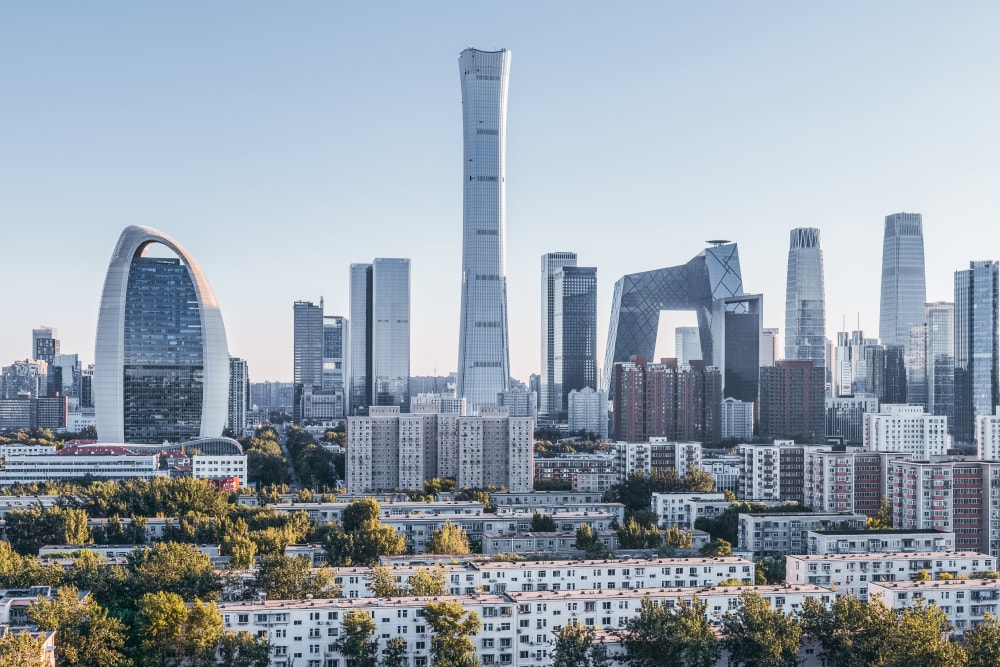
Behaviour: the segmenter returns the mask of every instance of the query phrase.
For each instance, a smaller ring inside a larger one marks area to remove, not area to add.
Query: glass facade
[[[885,217],[882,268],[879,337],[883,345],[906,347],[909,343],[910,325],[924,322],[924,307],[926,300],[924,254],[922,230],[922,215],[913,213],[898,213]]]
[[[564,415],[567,409],[570,391],[588,388],[596,389],[597,374],[596,365],[596,342],[597,270],[593,267],[576,267],[564,266],[557,272],[554,280],[555,304],[553,319],[554,345],[553,357],[554,373],[558,387],[558,404],[555,410]]]
[[[340,316],[324,316],[323,325],[323,346],[322,389],[327,391],[339,389],[344,391],[345,371],[345,350],[348,346],[344,343],[348,336],[348,323],[346,319]]]
[[[557,377],[555,370],[556,335],[555,330],[555,314],[557,295],[555,289],[555,275],[563,266],[576,266],[577,254],[570,252],[558,252],[541,255],[541,358],[540,413],[548,415],[559,411],[559,399],[562,394],[561,379]]]
[[[993,415],[994,408],[1000,401],[998,386],[998,292],[1000,285],[997,261],[972,261],[969,270],[955,272],[954,331],[954,421],[953,434],[956,441],[971,444],[974,440],[976,415]]]
[[[372,376],[372,339],[369,333],[372,327],[372,312],[370,305],[372,298],[372,264],[350,264],[349,286],[350,294],[349,316],[350,324],[350,359],[349,368],[350,376],[349,399],[351,415],[366,415],[369,406],[373,404],[369,381]]]
[[[791,230],[787,270],[785,325],[785,360],[810,360],[825,366],[825,302],[823,264],[820,230],[815,228],[799,228]]]
[[[191,277],[177,258],[151,258],[136,256],[131,263],[125,300],[123,377],[124,385],[124,442],[154,444],[165,440],[178,441],[195,438],[199,436],[204,384],[204,357],[200,309]]]
[[[293,306],[294,321],[293,340],[294,355],[293,364],[293,382],[299,385],[315,387],[319,388],[322,384],[323,354],[323,306],[306,301],[296,301]]]
[[[744,295],[737,244],[725,243],[710,247],[684,265],[624,276],[615,285],[601,388],[613,395],[611,380],[614,364],[628,361],[634,355],[651,358],[655,350],[660,310],[694,310],[697,314],[702,356],[706,366],[724,367],[724,349],[716,346],[721,344],[726,324],[715,304],[729,297]],[[735,304],[728,312],[737,312],[742,306]],[[758,323],[763,316],[758,312]]]
[[[373,405],[388,406],[400,406],[405,412],[409,407],[410,335],[410,264],[408,259],[392,259],[380,258],[374,260],[372,291],[372,386]]]
[[[927,411],[935,416],[947,416],[949,426],[954,427],[954,304],[949,302],[926,303],[925,315],[926,319],[925,330],[925,377],[927,388]]]
[[[507,96],[511,53],[506,50],[491,52],[466,49],[459,58],[463,108],[463,240],[461,310],[457,388],[457,397],[466,399],[469,414],[478,414],[479,406],[495,404],[497,394],[508,389],[510,376],[505,254],[506,240],[506,208],[505,161]]]

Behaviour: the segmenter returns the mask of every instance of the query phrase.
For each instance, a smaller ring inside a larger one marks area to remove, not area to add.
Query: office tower
[[[89,364],[87,368],[81,370],[80,408],[94,408],[93,387],[93,382],[94,368],[93,364]]]
[[[556,408],[561,417],[567,411],[569,391],[597,387],[596,336],[597,286],[596,267],[574,267],[566,266],[557,271],[554,282],[556,297],[554,317],[555,346],[554,361],[556,379],[559,389]]]
[[[920,323],[910,325],[910,332],[909,341],[904,350],[904,361],[906,380],[906,403],[916,405],[927,406],[926,365],[926,346],[927,338],[925,322]]]
[[[247,361],[236,357],[230,357],[229,364],[230,373],[229,380],[229,396],[226,427],[233,433],[234,437],[241,437],[245,433],[247,425],[247,413],[250,407],[249,403],[250,395],[250,386]]]
[[[316,387],[321,387],[323,382],[323,352],[324,334],[323,303],[321,298],[319,305],[306,301],[296,301],[293,305],[294,328],[293,333],[294,356],[293,361],[293,382],[297,385]]]
[[[870,374],[871,391],[878,399],[880,404],[906,404],[907,388],[905,365],[905,348],[901,346],[892,346],[878,345],[864,348],[866,365]]]
[[[16,361],[2,369],[2,378],[0,378],[0,398],[7,399],[29,398],[35,399],[47,396],[48,377],[49,369],[48,364],[42,360],[26,359]]]
[[[585,432],[603,440],[608,439],[608,403],[606,393],[589,387],[580,390],[571,390],[568,399],[568,428],[571,433]]]
[[[408,259],[376,258],[372,264],[352,264],[350,268],[350,307],[349,338],[350,414],[363,416],[370,406],[399,406],[405,411],[409,409],[410,327],[410,267]]]
[[[821,366],[816,366],[810,361],[781,360],[771,367],[761,368],[759,436],[771,439],[786,438],[804,442],[821,442],[825,434],[825,369]]]
[[[272,411],[293,413],[295,383],[290,382],[265,381],[252,383],[250,389],[251,404],[255,410],[262,410],[265,414]]]
[[[326,391],[336,390],[345,391],[345,380],[347,376],[345,372],[349,339],[349,324],[347,318],[340,316],[323,316],[323,350],[322,389]]]
[[[973,443],[976,416],[993,414],[994,409],[1000,402],[998,387],[998,302],[998,264],[994,261],[971,261],[969,270],[955,272],[954,331],[954,439],[960,443]]]
[[[506,242],[506,115],[509,72],[511,53],[506,50],[487,52],[469,48],[463,51],[459,58],[463,108],[463,237],[461,311],[457,395],[466,398],[470,414],[477,414],[480,406],[493,403],[498,392],[508,389],[510,376],[505,254]]]
[[[878,347],[877,339],[864,337],[864,331],[857,330],[852,332],[837,332],[837,344],[834,350],[834,357],[832,379],[833,396],[842,397],[852,396],[856,394],[875,394],[874,381],[868,365],[868,349]]]
[[[772,366],[775,362],[781,358],[780,351],[780,330],[777,328],[764,328],[762,332],[761,357],[761,366]]]
[[[558,412],[562,389],[560,385],[561,378],[556,377],[555,366],[556,344],[555,322],[556,302],[558,298],[555,287],[556,275],[564,266],[577,266],[577,254],[570,252],[555,252],[542,255],[541,260],[541,376],[540,413],[546,415]]]
[[[627,275],[616,282],[612,305],[602,384],[613,400],[612,371],[615,364],[628,361],[632,356],[651,357],[654,349],[661,310],[693,310],[697,313],[702,359],[707,367],[718,367],[723,375],[723,394],[744,401],[756,402],[762,324],[763,296],[744,294],[737,246],[733,243],[717,242],[684,265]]]
[[[678,366],[676,359],[668,358],[657,364],[649,364],[645,358],[636,356],[628,362],[616,364],[613,371],[615,390],[613,417],[613,434],[616,439],[637,442],[659,437],[677,441],[696,441],[704,443],[719,442],[721,427],[721,375],[716,368],[706,369],[703,361],[695,361],[683,367]]]
[[[46,361],[51,364],[53,362],[55,355],[60,354],[60,341],[56,338],[57,334],[56,329],[44,326],[32,330],[32,358]]]
[[[785,321],[785,360],[811,360],[817,365],[825,365],[825,307],[823,261],[820,230],[815,228],[799,228],[791,230],[788,256]]]
[[[675,355],[680,365],[688,364],[694,360],[701,360],[702,354],[698,327],[677,327],[675,330]]]
[[[879,338],[883,345],[906,347],[909,342],[909,325],[923,322],[926,299],[922,218],[920,214],[898,213],[885,217],[882,267]]]
[[[947,417],[951,427],[954,415],[954,304],[950,302],[934,302],[925,305],[925,373],[927,408],[931,414]]]
[[[843,396],[838,395],[826,398],[826,425],[825,432],[827,437],[840,439],[844,444],[853,445],[862,445],[864,438],[864,414],[877,412],[879,403],[875,396],[866,394]]]
[[[49,366],[49,376],[48,380],[49,394],[54,396],[56,391],[61,395],[68,396],[74,399],[78,399],[80,394],[81,376],[81,366],[78,354],[56,354]]]
[[[224,427],[228,410],[229,360],[225,330],[219,306],[204,273],[184,248],[169,236],[151,228],[131,226],[124,230],[113,252],[103,291],[96,337],[94,391],[98,436],[102,442],[147,443],[175,442],[200,437],[219,437]],[[150,244],[164,245],[177,256],[168,258],[143,256]]]

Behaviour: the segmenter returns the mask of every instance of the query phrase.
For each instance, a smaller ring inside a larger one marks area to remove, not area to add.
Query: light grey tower
[[[924,356],[927,400],[927,409],[930,414],[948,417],[949,426],[953,428],[954,414],[954,303],[946,302],[926,303],[925,312],[925,352]]]
[[[825,333],[825,307],[823,261],[820,230],[815,228],[798,228],[791,230],[787,269],[785,325],[785,360],[811,360],[816,365],[825,365],[826,340]]]
[[[897,213],[885,217],[882,265],[879,337],[883,345],[907,347],[910,341],[910,325],[924,323],[924,308],[926,300],[924,250],[921,213]]]
[[[976,416],[991,415],[1000,400],[1000,388],[998,384],[998,313],[1000,285],[997,261],[972,261],[969,270],[955,272],[954,285],[954,353],[955,357],[954,376],[954,421],[953,434],[956,441],[963,443],[973,443]]]
[[[505,255],[506,239],[506,211],[505,160],[507,96],[511,53],[506,50],[487,52],[469,48],[462,52],[459,59],[463,108],[463,238],[461,315],[457,377],[457,396],[466,399],[469,414],[478,414],[479,406],[495,404],[497,393],[508,390],[510,377]]]
[[[303,394],[322,387],[323,350],[323,306],[321,300],[319,305],[306,301],[296,301],[293,305],[293,373],[294,393],[293,414],[295,423],[302,423]]]
[[[410,259],[378,258],[371,264],[352,264],[350,268],[350,298],[349,339],[350,415],[366,415],[370,406],[399,406],[405,411],[409,409],[410,335]]]
[[[159,444],[166,440],[176,442],[199,437],[220,437],[227,419],[230,364],[226,336],[220,309],[206,277],[189,253],[171,237],[151,228],[131,226],[124,230],[112,254],[104,286],[97,328],[93,388],[98,436],[102,442]],[[174,253],[174,258],[144,256],[148,246],[155,244],[164,246]]]
[[[541,377],[540,412],[547,415],[558,411],[560,397],[562,392],[561,381],[556,378],[555,369],[555,319],[556,301],[555,282],[558,271],[565,266],[577,266],[577,254],[570,252],[555,252],[541,255],[541,320],[542,324],[541,337]]]

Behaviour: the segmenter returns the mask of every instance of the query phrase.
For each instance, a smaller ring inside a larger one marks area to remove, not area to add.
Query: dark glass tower
[[[555,318],[557,295],[555,288],[556,275],[563,266],[576,266],[577,254],[570,252],[553,252],[541,256],[541,365],[539,403],[539,412],[546,415],[558,413],[562,392],[559,386],[561,379],[556,377],[555,364],[556,345]]]
[[[560,388],[557,409],[561,416],[567,410],[570,391],[583,389],[587,387],[596,389],[597,374],[596,361],[596,328],[597,280],[595,267],[563,266],[556,274],[554,280],[555,307],[553,320],[554,342],[554,374]]]
[[[997,261],[972,261],[969,270],[955,272],[954,284],[954,348],[955,352],[954,389],[955,414],[953,432],[955,440],[962,443],[974,442],[976,416],[993,414],[994,408],[1000,401],[998,386],[998,296],[1000,285]]]

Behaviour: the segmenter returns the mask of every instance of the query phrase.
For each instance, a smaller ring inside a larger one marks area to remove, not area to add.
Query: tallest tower
[[[476,414],[480,406],[496,403],[498,392],[507,390],[510,382],[505,259],[506,221],[505,153],[507,96],[511,53],[506,50],[489,52],[468,48],[461,53],[459,61],[462,91],[464,152],[463,166],[463,244],[461,310],[457,394],[466,399],[469,412]]]
[[[880,316],[879,338],[883,344],[904,347],[909,345],[910,325],[923,323],[926,298],[922,214],[910,213],[898,213],[886,216],[883,247]]]

